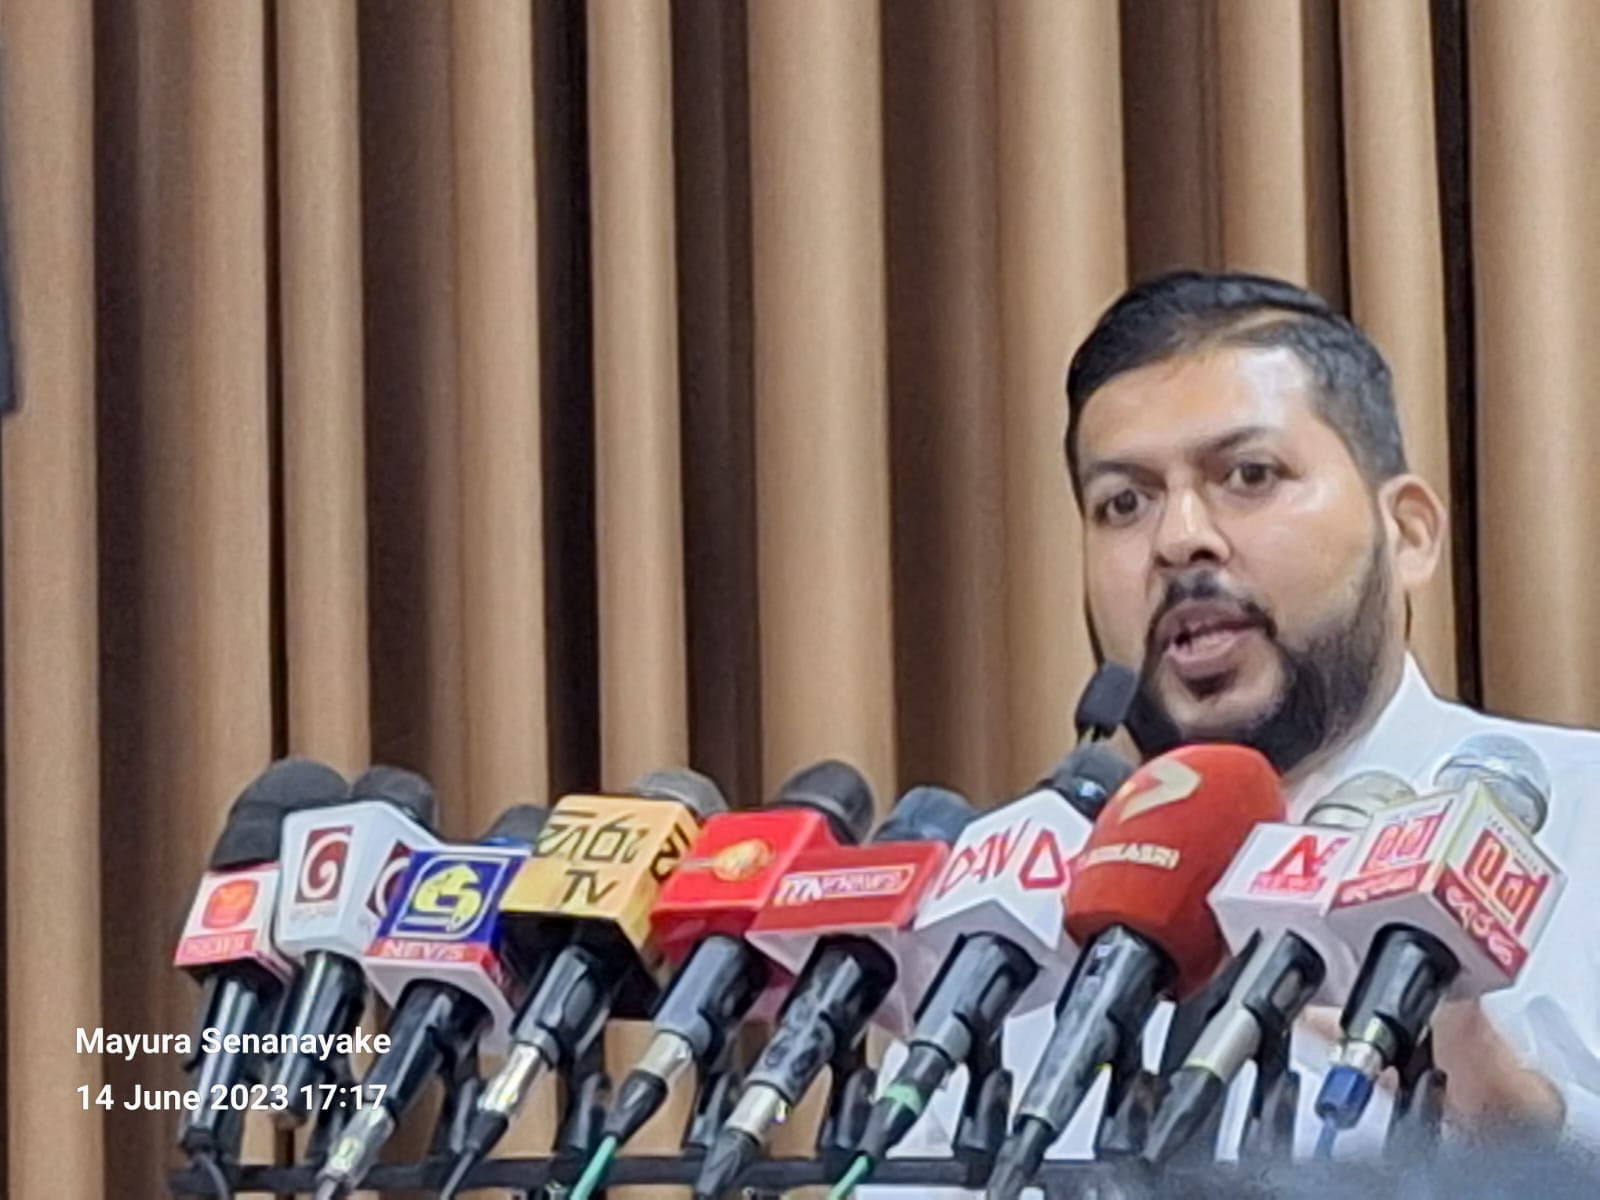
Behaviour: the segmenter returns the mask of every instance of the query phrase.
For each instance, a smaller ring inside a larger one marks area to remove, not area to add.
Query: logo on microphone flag
[[[249,877],[227,881],[219,885],[211,893],[205,904],[200,923],[209,931],[221,931],[233,929],[246,919],[255,905],[260,887],[255,879]]]
[[[763,839],[751,838],[733,844],[718,851],[710,860],[710,869],[713,875],[726,882],[741,882],[757,875],[773,860],[773,847]]]
[[[772,904],[778,907],[787,907],[832,900],[844,900],[897,895],[904,891],[915,876],[915,869],[911,865],[896,864],[890,866],[853,868],[791,873],[781,880]]]
[[[341,890],[350,849],[353,827],[349,824],[313,829],[307,834],[296,884],[294,900],[295,904],[309,904],[337,900]]]
[[[428,854],[411,877],[403,905],[388,918],[380,936],[395,939],[413,938],[427,940],[460,941],[471,940],[495,910],[494,904],[517,861],[496,852],[455,851],[445,854]]]
[[[397,839],[392,845],[378,874],[366,902],[369,912],[380,919],[384,918],[393,907],[411,857],[411,848]]]
[[[1299,836],[1277,860],[1252,878],[1247,891],[1253,894],[1282,895],[1306,895],[1317,892],[1328,883],[1328,866],[1352,840],[1352,835],[1340,833],[1328,835],[1309,830]]]

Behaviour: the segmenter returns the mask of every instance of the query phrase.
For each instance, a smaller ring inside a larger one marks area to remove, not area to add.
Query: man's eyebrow
[[[1276,432],[1272,426],[1256,424],[1234,428],[1187,449],[1186,458],[1205,459],[1224,453],[1256,438]],[[1105,475],[1118,474],[1147,481],[1159,479],[1159,472],[1136,459],[1115,458],[1094,461],[1086,465],[1082,472],[1081,486],[1085,488],[1095,480]]]

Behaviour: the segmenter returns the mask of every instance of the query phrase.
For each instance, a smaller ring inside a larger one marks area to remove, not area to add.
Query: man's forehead
[[[1079,464],[1085,469],[1098,460],[1164,457],[1211,444],[1237,430],[1254,429],[1291,433],[1317,421],[1315,386],[1299,356],[1286,347],[1215,346],[1191,352],[1119,375],[1098,389],[1086,402],[1077,432]]]

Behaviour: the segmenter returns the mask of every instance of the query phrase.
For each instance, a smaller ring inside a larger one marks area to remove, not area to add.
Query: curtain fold
[[[671,37],[670,9],[652,0],[590,6],[588,71],[593,222],[595,426],[601,749],[601,780],[619,788],[664,762],[686,761],[688,742],[677,333]]]
[[[362,264],[357,16],[354,0],[286,0],[276,6],[278,352],[280,368],[278,412],[281,486],[287,734],[291,750],[324,760],[353,777],[370,761],[364,410]]]
[[[436,784],[446,833],[473,837],[501,810],[686,762],[713,774],[736,805],[758,804],[797,766],[842,756],[867,774],[883,812],[909,784],[939,782],[991,805],[1033,780],[1070,746],[1072,705],[1093,661],[1083,619],[1079,521],[1065,477],[1063,380],[1070,351],[1127,282],[1178,265],[1266,269],[1315,286],[1367,328],[1390,356],[1412,464],[1461,510],[1458,550],[1415,610],[1414,645],[1434,683],[1516,714],[1600,724],[1600,602],[1586,582],[1597,539],[1582,516],[1600,500],[1583,451],[1600,440],[1592,404],[1600,90],[1590,79],[1600,15],[1582,0],[1513,5],[1437,0],[300,0],[0,1],[6,218],[21,411],[0,419],[5,708],[7,1195],[158,1197],[169,1158],[169,1117],[82,1109],[75,1085],[177,1087],[177,1062],[75,1055],[73,1029],[187,1032],[196,990],[168,967],[174,932],[227,804],[273,755],[310,753],[353,775],[374,759],[420,769]],[[555,1097],[547,1088],[509,1145],[532,1152],[548,1144]],[[793,1151],[813,1136],[815,1100],[784,1131]],[[686,1096],[644,1144],[674,1146]],[[429,1132],[419,1113],[396,1151],[419,1153]],[[625,1066],[637,1042],[618,1030],[610,1065]],[[248,1153],[282,1150],[253,1128]]]
[[[1592,632],[1600,618],[1600,597],[1589,583],[1597,544],[1586,514],[1600,498],[1600,485],[1586,450],[1600,444],[1600,415],[1586,399],[1600,382],[1600,346],[1589,325],[1597,294],[1600,247],[1593,233],[1600,218],[1600,181],[1589,167],[1600,150],[1600,85],[1586,65],[1600,42],[1600,12],[1585,3],[1557,1],[1511,11],[1496,5],[1468,5],[1473,253],[1475,269],[1477,394],[1478,572],[1485,701],[1498,708],[1559,721],[1594,723],[1600,702]]]
[[[7,4],[0,11],[0,33],[7,46],[3,140],[10,167],[7,183],[16,388],[27,400],[0,437],[0,538],[3,542],[5,801],[5,1165],[8,1195],[93,1196],[101,1187],[105,1137],[101,1122],[85,1120],[77,1087],[97,1098],[106,1075],[100,1062],[77,1055],[72,1028],[98,1024],[102,976],[99,946],[105,919],[100,880],[100,764],[96,511],[93,52],[90,4],[83,2]],[[68,1156],[37,1153],[68,1127],[81,1130]]]
[[[923,5],[914,0],[896,0],[884,6],[884,98],[887,292],[896,667],[894,700],[900,771],[907,778],[934,779],[972,796],[1001,795],[1010,773],[1005,675],[1005,452],[1003,423],[994,418],[1000,403],[1000,329],[996,141],[995,14],[987,5]]]
[[[1450,503],[1451,491],[1444,254],[1427,0],[1347,0],[1339,9],[1350,315],[1373,337],[1390,363],[1410,464]],[[1453,565],[1446,554],[1434,583],[1414,606],[1414,647],[1430,681],[1445,692],[1457,688]]]
[[[851,0],[818,0],[806,5],[754,4],[749,7],[750,101],[757,511],[765,789],[770,789],[825,747],[856,762],[885,806],[894,787],[887,400],[879,11]]]
[[[1092,663],[1083,619],[1079,523],[1064,476],[1064,380],[1072,350],[1127,282],[1117,7],[1108,0],[1029,0],[996,5],[997,161],[1003,436],[1004,440],[1009,755],[1008,776],[1012,786],[1039,777],[1060,758],[1071,737],[1071,707]]]
[[[460,0],[450,6],[452,42],[451,86],[456,197],[456,343],[459,396],[460,564],[463,609],[465,788],[463,799],[469,827],[478,833],[508,804],[545,801],[549,758],[546,719],[538,316],[534,158],[533,22],[529,7],[486,0]]]

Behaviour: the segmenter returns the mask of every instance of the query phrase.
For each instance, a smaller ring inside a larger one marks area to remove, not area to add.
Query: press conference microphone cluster
[[[747,935],[760,949],[797,973],[768,1041],[749,1074],[739,1099],[705,1156],[694,1188],[696,1197],[718,1198],[761,1153],[771,1126],[797,1105],[823,1068],[859,1044],[868,1023],[892,1000],[903,1013],[922,992],[934,962],[910,930],[917,906],[944,866],[951,846],[975,814],[965,799],[943,788],[921,787],[907,791],[867,846],[814,851],[799,857],[770,904],[758,914]]]
[[[431,785],[416,773],[391,766],[374,766],[353,781],[345,803],[291,815],[285,823],[284,887],[275,922],[277,942],[284,954],[302,966],[285,1000],[282,1030],[293,1046],[279,1057],[268,1081],[286,1105],[273,1113],[280,1127],[291,1128],[307,1120],[319,1087],[336,1087],[348,1082],[348,1065],[332,1055],[309,1049],[355,1029],[370,994],[360,959],[375,935],[413,852],[434,846],[435,798]]]
[[[1181,748],[1142,765],[1106,807],[1075,862],[1066,900],[1066,932],[1083,949],[1056,1007],[1056,1025],[1018,1106],[1010,1135],[1000,1149],[987,1189],[992,1200],[1016,1200],[1089,1091],[1101,1068],[1112,1067],[1114,1084],[1135,1068],[1144,1026],[1162,995],[1182,998],[1206,983],[1223,959],[1227,946],[1205,899],[1257,823],[1283,819],[1284,804],[1277,775],[1261,754],[1239,746],[1202,745]]]
[[[830,760],[802,769],[787,780],[764,809],[715,815],[707,822],[687,856],[663,886],[650,915],[652,936],[667,962],[677,966],[652,1016],[652,1036],[644,1054],[619,1085],[604,1124],[602,1140],[572,1195],[581,1200],[601,1182],[613,1156],[663,1104],[673,1081],[692,1068],[704,1084],[729,1049],[732,1038],[774,979],[773,963],[745,938],[758,914],[773,898],[785,874],[805,852],[857,845],[869,832],[874,800],[866,780],[849,764]]]
[[[916,932],[940,955],[943,965],[919,1006],[903,1065],[872,1109],[851,1166],[833,1190],[836,1196],[847,1195],[912,1128],[936,1093],[960,1064],[970,1067],[964,1116],[1006,1112],[1010,1101],[1010,1077],[999,1069],[999,1035],[1006,1017],[1050,1003],[1065,982],[1077,952],[1065,932],[1063,901],[1072,861],[1101,811],[1134,768],[1105,742],[1126,718],[1138,680],[1132,671],[1112,663],[1097,670],[1079,704],[1075,720],[1081,743],[1036,788],[966,825],[943,873],[916,917]]]
[[[1420,1050],[1436,1007],[1445,997],[1466,998],[1512,985],[1548,921],[1566,882],[1562,873],[1532,839],[1546,818],[1550,785],[1543,763],[1531,749],[1513,737],[1486,733],[1467,739],[1438,772],[1433,783],[1441,791],[1389,809],[1368,831],[1327,908],[1328,927],[1349,943],[1366,948],[1360,972],[1341,1015],[1342,1035],[1316,1100],[1316,1113],[1325,1121],[1323,1145],[1359,1121],[1382,1071],[1403,1064]]]
[[[1152,1124],[1142,1155],[1153,1164],[1169,1161],[1220,1113],[1230,1083],[1268,1042],[1284,1045],[1294,1021],[1314,998],[1334,1002],[1348,994],[1356,974],[1355,952],[1328,929],[1322,912],[1355,851],[1360,834],[1383,808],[1415,798],[1415,790],[1397,776],[1372,770],[1350,778],[1312,806],[1304,825],[1263,824],[1256,827],[1209,899],[1231,951],[1250,956],[1223,1007],[1205,1027],[1181,1068],[1172,1075]]]
[[[1343,1037],[1315,1105],[1326,1124],[1318,1154],[1329,1152],[1334,1135],[1357,1124],[1384,1069],[1404,1066],[1425,1047],[1428,1022],[1444,995],[1470,996],[1512,983],[1562,887],[1561,876],[1528,837],[1544,819],[1549,784],[1537,755],[1516,739],[1484,734],[1467,740],[1436,773],[1428,796],[1383,771],[1355,775],[1313,806],[1305,825],[1263,824],[1257,828],[1209,898],[1230,948],[1250,956],[1222,1009],[1213,1017],[1168,1086],[1142,1153],[1149,1162],[1166,1162],[1214,1124],[1230,1082],[1253,1057],[1263,1072],[1270,1064],[1259,1058],[1265,1042],[1286,1051],[1290,1025],[1310,1002],[1342,1004]]]
[[[542,981],[517,1012],[510,1031],[511,1044],[504,1063],[479,1096],[453,1169],[440,1194],[451,1196],[474,1165],[497,1144],[545,1071],[572,1069],[595,1044],[620,997],[629,997],[617,1015],[642,1018],[650,1008],[660,956],[651,934],[651,915],[662,887],[687,855],[702,822],[727,811],[726,800],[713,782],[695,771],[677,770],[648,774],[622,796],[565,797],[552,813],[539,849],[505,895],[501,908],[507,938],[525,957],[550,960]]]
[[[252,1076],[252,1057],[237,1049],[245,1036],[266,1033],[296,968],[275,943],[272,920],[280,888],[280,856],[285,821],[295,814],[339,803],[346,795],[347,783],[336,770],[311,760],[292,758],[273,763],[236,798],[212,852],[175,952],[175,964],[200,982],[204,991],[199,1026],[220,1036],[194,1038],[195,1046],[204,1048],[187,1066],[199,1095],[223,1094]],[[179,1148],[214,1171],[218,1161],[235,1155],[241,1130],[240,1111],[217,1105],[205,1105],[184,1115],[179,1132]]]
[[[388,1029],[390,1045],[374,1062],[357,1087],[357,1111],[334,1142],[318,1173],[317,1200],[332,1200],[358,1185],[399,1123],[433,1077],[472,1069],[480,1039],[490,1036],[503,1041],[519,991],[527,985],[531,965],[520,961],[504,941],[498,903],[521,864],[528,858],[549,814],[537,805],[518,805],[500,815],[478,843],[421,849],[411,855],[399,892],[362,961],[378,993],[394,1007]]]

